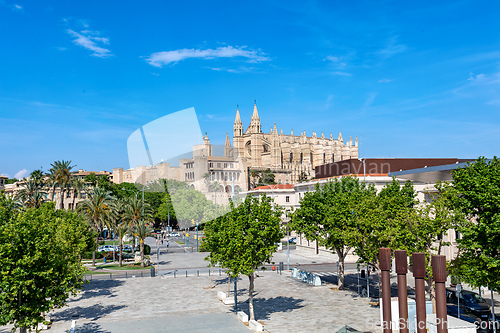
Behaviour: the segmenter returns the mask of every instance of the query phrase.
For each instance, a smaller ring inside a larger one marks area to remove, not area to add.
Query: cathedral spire
[[[231,156],[232,154],[231,144],[230,142],[228,133],[226,133],[226,137],[224,151],[224,157],[233,157]]]
[[[259,119],[259,117],[256,104],[256,99],[254,102],[254,107],[252,117],[252,119]]]
[[[355,140],[355,145],[357,148],[358,144],[358,139],[356,135]]]
[[[253,113],[251,117],[251,121],[249,126],[250,132],[251,133],[261,133],[261,124],[257,109],[256,102],[257,101],[255,101]]]
[[[236,113],[235,122],[233,123],[238,124],[242,124],[242,123],[239,111],[239,105],[237,105],[237,109]]]
[[[239,107],[237,104],[237,109],[236,114],[235,121],[233,125],[233,136],[235,137],[242,136],[243,134],[243,126],[240,115],[239,111]]]
[[[343,142],[343,138],[341,132],[339,132],[338,141]]]

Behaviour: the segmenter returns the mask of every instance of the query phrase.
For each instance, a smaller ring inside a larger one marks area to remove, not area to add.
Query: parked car
[[[474,323],[476,326],[477,332],[481,333],[485,333],[488,331],[487,330],[486,326],[482,327],[481,326],[481,319],[472,313],[465,307],[461,305],[460,306],[460,311],[458,311],[459,309],[458,305],[454,304],[447,304],[447,314],[456,318],[458,318],[465,321],[470,323]]]
[[[134,251],[133,250],[132,246],[130,245],[124,245],[123,247],[123,251],[130,252]]]
[[[169,234],[166,236],[173,237],[180,237],[180,234],[176,232],[173,232]]]
[[[113,252],[114,249],[113,245],[105,245],[103,246],[98,248],[98,251],[103,252]]]
[[[462,290],[460,294],[460,306],[465,308],[472,314],[478,317],[483,321],[487,321],[491,313],[489,305],[486,302],[480,295],[474,292],[466,290]],[[456,290],[452,288],[447,288],[446,292],[447,302],[449,303],[456,304],[458,303],[458,299],[456,295]]]
[[[292,244],[292,243],[295,244],[296,242],[296,237],[291,238],[289,239],[289,243]]]

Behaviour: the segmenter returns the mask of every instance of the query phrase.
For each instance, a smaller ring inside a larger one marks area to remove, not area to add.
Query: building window
[[[221,163],[217,163],[217,168],[220,168],[221,167]]]
[[[228,164],[229,163],[224,163],[224,168],[227,168]]]
[[[285,196],[287,197],[285,198],[287,203],[291,202],[290,201],[290,197],[289,196]]]

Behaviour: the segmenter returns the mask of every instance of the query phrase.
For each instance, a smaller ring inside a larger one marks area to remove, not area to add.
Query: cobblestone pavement
[[[209,289],[211,278],[207,276],[178,277],[167,276],[151,278],[95,281],[85,287],[84,292],[69,301],[67,307],[57,310],[51,315],[54,321],[50,332],[61,333],[69,331],[72,319],[77,321],[77,332],[250,332],[249,328],[237,321],[232,306],[226,306],[217,299],[217,291],[227,291],[227,278],[214,277],[214,289]],[[270,332],[335,332],[346,324],[362,331],[379,331],[376,326],[370,328],[365,323],[378,321],[379,308],[372,308],[365,299],[359,299],[350,293],[332,290],[329,286],[313,287],[292,279],[288,274],[279,275],[272,271],[260,273],[255,283],[255,303],[256,319],[265,325],[265,329]],[[238,299],[241,309],[248,314],[248,278],[238,281]]]

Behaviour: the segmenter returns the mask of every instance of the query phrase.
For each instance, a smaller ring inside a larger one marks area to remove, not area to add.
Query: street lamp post
[[[199,241],[198,226],[198,222],[196,222],[196,232],[197,248],[197,252],[199,252]]]
[[[366,159],[364,158],[359,158],[357,159],[363,163],[363,177],[364,175],[363,180],[366,185]]]

